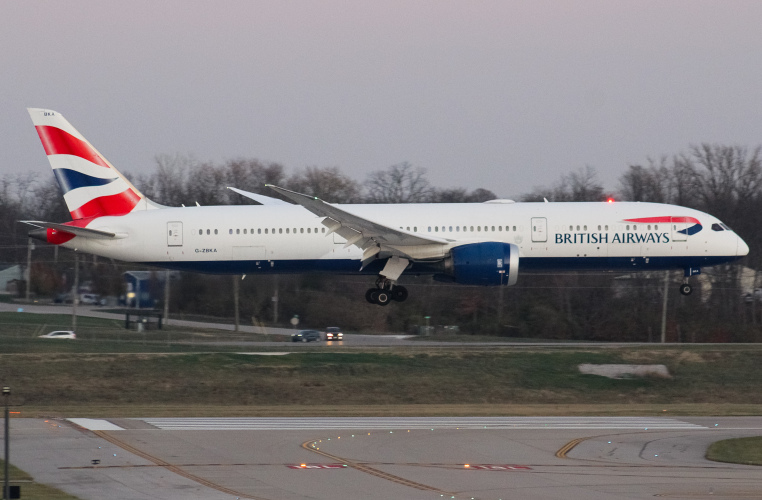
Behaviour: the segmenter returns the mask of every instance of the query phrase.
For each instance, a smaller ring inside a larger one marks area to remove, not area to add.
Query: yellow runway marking
[[[245,499],[254,500],[269,500],[262,497],[257,497],[245,494],[225,487],[183,470],[177,466],[169,463],[159,458],[142,451],[109,434],[105,431],[94,430],[93,433],[128,452],[143,458],[174,473],[198,483],[221,492]]]
[[[433,492],[450,497],[456,497],[455,493],[442,490],[438,488],[409,480],[374,468],[362,463],[358,463],[348,459],[327,453],[312,446],[318,440],[310,440],[301,444],[302,448],[329,458],[357,470],[392,482],[420,490]]]
[[[586,440],[590,439],[590,437],[585,437],[583,438],[578,438],[571,441],[567,443],[556,452],[555,455],[557,458],[561,458],[565,459],[569,457],[567,457],[567,453],[571,451],[575,447],[582,442]]]

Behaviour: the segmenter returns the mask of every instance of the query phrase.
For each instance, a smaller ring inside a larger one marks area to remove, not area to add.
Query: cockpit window
[[[724,231],[724,229],[721,224],[715,223],[713,223],[711,227],[712,230],[715,231]]]
[[[721,226],[725,229],[729,231],[733,231],[732,230],[730,227],[723,223],[720,223]]]

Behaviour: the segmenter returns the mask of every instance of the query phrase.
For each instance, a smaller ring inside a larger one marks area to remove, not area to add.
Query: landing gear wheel
[[[390,292],[386,290],[376,290],[372,295],[378,305],[384,306],[388,305],[392,298]]]
[[[401,302],[405,301],[408,296],[408,292],[406,288],[402,286],[395,286],[392,291],[392,299],[396,301]]]
[[[691,295],[692,291],[692,286],[689,284],[685,283],[680,285],[680,293],[685,296]]]
[[[366,291],[365,297],[368,302],[372,304],[376,303],[372,296],[375,291],[376,293],[377,289],[375,289],[371,288]]]

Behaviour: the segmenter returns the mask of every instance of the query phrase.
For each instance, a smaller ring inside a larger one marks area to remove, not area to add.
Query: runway
[[[762,487],[762,467],[710,462],[703,457],[707,446],[716,440],[762,434],[762,417],[684,418],[648,417],[494,417],[484,418],[218,418],[72,419],[68,421],[12,419],[11,461],[41,481],[85,499],[222,499],[245,498],[258,500],[347,499],[532,499],[759,498]]]

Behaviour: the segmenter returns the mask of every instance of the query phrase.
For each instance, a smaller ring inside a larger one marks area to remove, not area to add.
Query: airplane
[[[554,202],[518,203],[504,199],[464,204],[337,204],[268,184],[269,188],[294,203],[229,187],[260,205],[165,207],[146,198],[58,112],[45,109],[28,109],[73,220],[68,222],[22,221],[35,227],[29,237],[89,254],[168,269],[233,275],[321,272],[377,276],[375,283],[365,294],[367,302],[383,305],[408,298],[408,290],[397,282],[402,275],[432,275],[435,280],[465,285],[508,286],[516,284],[520,272],[539,270],[588,270],[635,271],[682,269],[685,275],[679,291],[684,295],[692,293],[689,277],[701,273],[701,268],[730,262],[749,254],[747,244],[723,222],[706,213],[676,205],[633,202]]]

